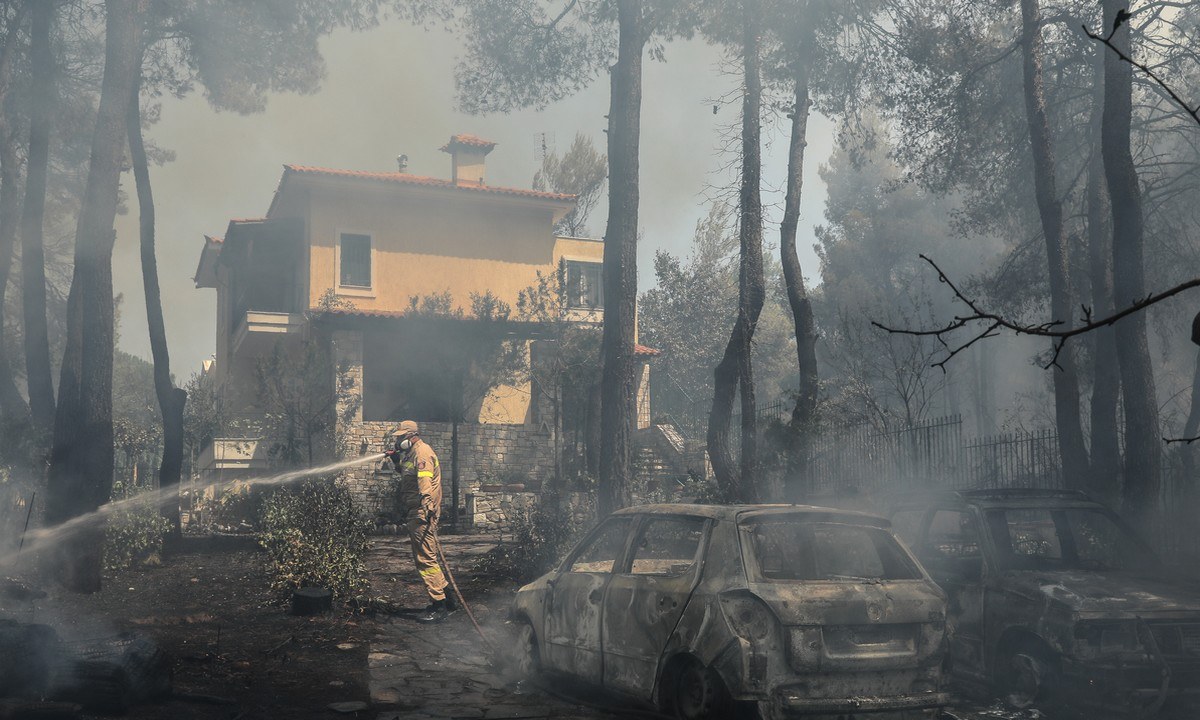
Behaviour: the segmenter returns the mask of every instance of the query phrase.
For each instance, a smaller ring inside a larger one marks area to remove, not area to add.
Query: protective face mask
[[[410,438],[405,438],[397,444],[397,448],[402,451],[408,451],[412,446],[412,442]]]

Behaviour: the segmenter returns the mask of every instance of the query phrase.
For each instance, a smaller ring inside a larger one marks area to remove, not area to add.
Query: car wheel
[[[526,622],[520,622],[517,629],[516,636],[512,652],[514,670],[521,679],[533,678],[540,672],[540,656],[535,634],[531,625]]]
[[[705,720],[728,717],[732,704],[729,694],[723,682],[717,673],[694,660],[690,660],[678,669],[674,677],[674,684],[671,699],[671,709],[675,717],[681,720]]]
[[[1007,704],[1016,709],[1022,710],[1030,708],[1037,704],[1045,704],[1049,699],[1054,681],[1053,662],[1046,652],[1032,643],[1027,643],[1018,646],[1008,653],[1001,667],[1001,690],[1003,698]]]

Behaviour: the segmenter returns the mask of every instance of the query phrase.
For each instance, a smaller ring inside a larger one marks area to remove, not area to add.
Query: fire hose
[[[449,565],[446,560],[437,533],[434,533],[434,540],[437,557],[446,574],[455,596],[467,615],[477,633],[494,656],[497,650],[484,633],[459,588]]]

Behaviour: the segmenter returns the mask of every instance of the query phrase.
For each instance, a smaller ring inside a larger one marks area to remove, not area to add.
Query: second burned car
[[[512,609],[519,628],[518,657],[524,668],[574,677],[682,718],[723,718],[743,709],[767,718],[802,716],[930,717],[947,701],[941,686],[946,597],[892,533],[885,519],[860,513],[801,506],[651,505],[617,511],[586,536],[556,569],[519,590]]]
[[[891,517],[900,536],[908,541],[931,575],[947,592],[950,605],[950,666],[953,677],[965,685],[990,689],[1017,707],[1052,705],[1097,717],[1100,713],[1149,718],[1166,705],[1192,709],[1200,693],[1200,586],[1167,572],[1150,548],[1115,513],[1081,493],[1049,490],[1010,489],[969,491],[908,498],[895,504]]]

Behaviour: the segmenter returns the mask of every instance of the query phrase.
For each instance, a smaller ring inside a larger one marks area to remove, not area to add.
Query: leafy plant
[[[140,562],[149,562],[161,551],[165,534],[171,530],[171,522],[162,515],[151,493],[149,497],[133,500],[114,511],[107,524],[103,560],[105,570],[114,571],[128,567]],[[112,501],[132,500],[152,488],[125,481],[116,481],[113,486]]]
[[[347,488],[336,481],[318,480],[297,487],[277,490],[264,502],[259,542],[267,552],[273,590],[288,591],[303,587],[329,588],[338,599],[357,598],[368,588],[363,558],[368,548],[369,522],[360,515]]]

